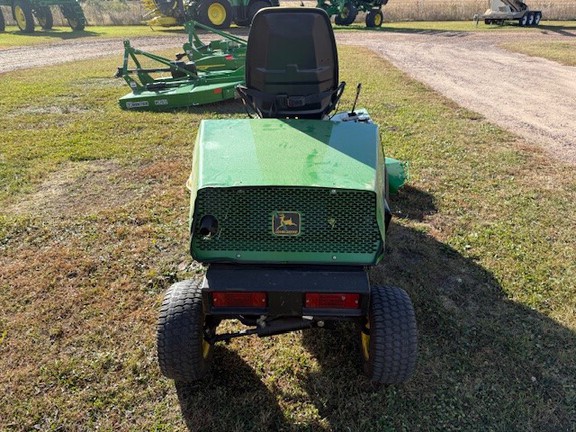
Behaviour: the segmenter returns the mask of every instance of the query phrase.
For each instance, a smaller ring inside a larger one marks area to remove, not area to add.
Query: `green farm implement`
[[[148,12],[145,17],[146,21],[149,25],[172,26],[180,25],[189,20],[194,20],[218,29],[227,29],[233,21],[237,26],[249,26],[255,14],[261,9],[266,7],[279,6],[278,0],[161,0],[141,0],[144,7]]]
[[[389,0],[318,0],[317,7],[326,11],[329,16],[335,15],[334,21],[336,25],[348,26],[354,22],[357,16],[358,12],[366,12],[365,21],[366,26],[370,28],[375,27],[381,27],[384,19],[382,7],[386,5]]]
[[[244,103],[258,117],[202,120],[195,143],[192,171],[187,185],[191,193],[189,246],[192,257],[208,267],[203,278],[178,282],[167,290],[160,310],[157,331],[158,360],[163,375],[183,384],[197,381],[207,375],[214,344],[249,335],[268,336],[315,328],[329,328],[332,321],[347,321],[356,325],[359,357],[370,381],[376,384],[395,384],[407,381],[414,371],[417,353],[417,333],[414,309],[407,293],[400,288],[371,284],[366,270],[384,259],[386,235],[390,224],[389,192],[401,186],[405,176],[402,163],[383,156],[379,129],[366,110],[355,110],[333,114],[346,85],[339,82],[336,43],[328,15],[320,8],[270,8],[259,12],[253,20],[246,53],[245,84],[237,89]],[[245,326],[241,331],[222,330],[218,325],[233,318]]]
[[[240,38],[194,22],[186,23],[189,37],[183,48],[184,52],[177,55],[174,61],[132,47],[129,41],[124,41],[124,56],[123,65],[119,67],[115,77],[123,77],[133,91],[119,99],[120,108],[128,110],[142,110],[161,111],[176,108],[196,106],[235,98],[235,87],[244,81],[246,41]],[[211,31],[223,37],[223,39],[204,44],[197,35],[196,26]],[[154,66],[150,67],[143,67],[144,59]],[[131,61],[135,67],[130,67]]]
[[[86,25],[86,19],[80,4],[75,0],[0,0],[0,6],[7,6],[11,8],[12,15],[18,26],[22,32],[31,33],[35,30],[35,18],[43,30],[50,30],[53,26],[53,16],[51,7],[58,7],[71,28],[76,31],[80,31],[84,29]],[[5,20],[0,7],[0,31],[4,31]]]

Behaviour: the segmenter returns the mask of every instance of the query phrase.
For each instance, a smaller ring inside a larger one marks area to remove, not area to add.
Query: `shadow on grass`
[[[461,30],[429,29],[406,26],[407,27],[388,27],[384,26],[379,28],[370,28],[360,25],[353,25],[348,27],[335,27],[334,29],[336,34],[340,33],[355,32],[384,33],[414,34],[429,35],[444,35],[448,37],[466,37],[474,32],[474,28],[467,30]]]
[[[190,431],[246,431],[250,430],[267,431],[276,431],[288,429],[282,412],[276,400],[252,369],[239,355],[217,344],[214,348],[214,356],[210,377],[199,383],[190,385],[176,384],[176,389],[183,417],[187,426]]]
[[[314,405],[324,424],[306,425],[291,424],[286,418],[277,402],[283,396],[267,388],[248,364],[232,351],[216,345],[212,378],[198,386],[177,389],[183,413],[190,430],[239,430],[384,431],[413,430],[471,431],[486,430],[515,431],[549,431],[572,430],[576,421],[576,334],[547,317],[509,299],[494,276],[471,258],[419,231],[393,224],[389,238],[390,246],[385,261],[369,272],[373,283],[401,286],[408,291],[415,306],[419,330],[419,361],[413,377],[406,385],[374,388],[361,373],[359,334],[355,324],[338,322],[329,330],[312,330],[303,332],[303,344],[319,362],[319,371],[298,373],[305,399]],[[433,197],[417,189],[405,188],[400,197],[393,199],[393,212],[419,222],[436,211]]]
[[[549,32],[556,33],[563,36],[570,37],[576,37],[576,25],[572,26],[565,26],[561,27],[546,25],[539,25],[539,29],[545,34]]]
[[[322,366],[318,373],[302,377],[305,388],[321,415],[328,419],[333,430],[385,431],[390,430],[464,430],[549,431],[572,430],[576,422],[576,335],[547,317],[508,299],[494,276],[475,262],[423,233],[394,224],[389,237],[391,246],[384,263],[373,269],[370,275],[374,283],[400,286],[407,290],[413,299],[419,326],[419,361],[414,377],[407,384],[374,390],[360,374],[359,331],[352,325],[340,324],[332,331],[304,333],[303,342]],[[422,214],[434,210],[425,204],[434,202],[420,192],[414,200],[402,199],[402,212],[416,219]]]
[[[99,36],[100,33],[87,30],[81,31],[73,31],[70,29],[62,29],[40,30],[38,29],[31,33],[23,32],[19,30],[11,31],[7,31],[2,34],[9,34],[25,36],[34,38],[35,37],[41,37],[46,38],[46,37],[63,40],[69,40],[82,38],[87,37],[92,37]]]
[[[540,31],[545,34],[550,32],[569,37],[576,37],[576,26],[568,25],[543,25],[541,24],[537,27],[524,28],[519,26],[516,22],[511,21],[501,25],[486,25],[482,22],[477,26],[470,24],[470,29],[441,29],[412,27],[409,23],[401,27],[395,27],[385,26],[378,28],[368,28],[359,24],[346,27],[335,27],[336,34],[340,33],[353,32],[388,33],[411,34],[430,35],[450,37],[466,37],[478,33],[479,29],[484,33],[489,33],[501,31],[502,29],[512,27],[524,31]]]

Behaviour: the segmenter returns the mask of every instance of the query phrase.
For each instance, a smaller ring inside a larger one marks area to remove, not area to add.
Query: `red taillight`
[[[244,307],[261,308],[266,307],[267,301],[266,293],[262,292],[212,292],[212,305],[215,307]]]
[[[305,296],[305,307],[314,309],[318,308],[337,309],[355,309],[360,307],[360,294],[340,293],[336,294],[336,293],[325,294],[321,293],[307,293]]]
[[[230,61],[234,60],[234,57],[231,55],[226,55],[225,58],[225,60]]]
[[[213,90],[213,93],[216,94],[222,94],[223,91],[222,88],[217,88]]]

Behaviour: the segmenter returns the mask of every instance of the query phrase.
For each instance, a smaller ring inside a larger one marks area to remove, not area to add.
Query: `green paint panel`
[[[374,124],[367,123],[319,121],[315,120],[247,119],[232,120],[206,120],[201,123],[195,151],[195,161],[199,165],[193,174],[199,177],[191,180],[198,188],[211,187],[281,186],[307,186],[364,190],[376,190],[376,171],[379,163],[378,130]]]
[[[131,110],[161,111],[169,109],[187,107],[217,102],[234,98],[236,85],[243,83],[240,81],[224,84],[216,84],[198,85],[194,83],[179,86],[155,91],[141,91],[128,94],[119,99],[119,104],[122,109]]]

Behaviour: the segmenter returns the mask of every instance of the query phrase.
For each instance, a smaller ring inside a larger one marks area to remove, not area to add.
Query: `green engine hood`
[[[385,237],[384,166],[377,125],[366,122],[344,122],[312,120],[259,119],[228,119],[224,120],[205,120],[201,122],[195,147],[192,173],[187,184],[191,192],[191,254],[200,262],[249,262],[369,265],[377,263],[382,255]],[[211,238],[202,235],[201,222],[205,214],[219,221],[217,231]],[[294,234],[283,236],[277,229],[274,221],[290,217],[289,223],[298,226]]]
[[[366,123],[319,121],[315,120],[239,119],[235,120],[205,120],[201,122],[195,149],[194,168],[189,184],[191,189],[211,187],[288,186],[319,187],[361,190],[377,190],[375,170],[382,161],[379,157],[378,132],[377,125]]]

